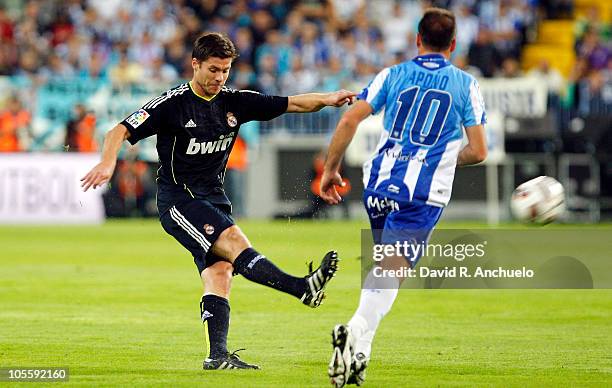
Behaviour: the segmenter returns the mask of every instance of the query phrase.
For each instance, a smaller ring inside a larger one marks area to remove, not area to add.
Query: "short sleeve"
[[[364,88],[357,98],[361,100],[364,100],[372,106],[373,114],[378,113],[385,105],[388,92],[388,78],[390,71],[388,67],[379,72],[366,88]]]
[[[469,90],[465,103],[462,120],[464,128],[477,125],[484,125],[486,122],[486,117],[484,101],[477,80],[473,78],[470,79]]]
[[[165,93],[151,100],[142,106],[142,108],[136,111],[126,118],[121,122],[128,130],[130,134],[129,138],[127,139],[132,145],[143,139],[153,135],[156,135],[165,122],[167,116],[165,112],[168,104],[166,102]]]
[[[234,92],[234,105],[237,107],[239,123],[244,123],[255,120],[258,121],[267,121],[279,116],[287,111],[288,103],[288,97],[265,95],[258,92],[247,90],[239,90]]]

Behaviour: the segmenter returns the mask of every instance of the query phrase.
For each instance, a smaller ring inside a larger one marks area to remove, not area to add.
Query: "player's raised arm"
[[[116,164],[118,153],[124,140],[126,140],[130,135],[130,133],[124,124],[118,124],[105,135],[102,153],[101,162],[92,168],[81,180],[81,186],[85,192],[91,187],[95,189],[107,182],[111,179]]]
[[[310,93],[297,95],[288,97],[288,103],[286,112],[291,113],[298,113],[315,112],[327,106],[331,106],[340,107],[346,104],[352,104],[355,98],[356,93],[345,90],[339,90],[339,91],[327,93]]]
[[[336,189],[335,185],[344,186],[339,171],[340,165],[345,152],[347,148],[354,136],[358,126],[361,122],[373,112],[372,108],[370,104],[363,100],[356,102],[351,109],[344,113],[337,125],[336,129],[329,147],[321,182],[320,192],[321,198],[330,204],[337,204],[342,200]]]
[[[459,152],[457,160],[457,166],[464,166],[476,164],[482,162],[486,159],[487,155],[486,133],[483,125],[468,126],[465,129],[468,140],[468,144]]]

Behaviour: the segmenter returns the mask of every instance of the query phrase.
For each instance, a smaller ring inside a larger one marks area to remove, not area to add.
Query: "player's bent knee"
[[[210,280],[215,280],[219,281],[224,280],[231,280],[232,278],[233,267],[231,263],[224,261],[219,261],[208,267],[205,271],[206,272],[206,277],[212,279]]]
[[[237,225],[233,225],[222,232],[218,239],[235,244],[244,243],[248,244],[248,240],[244,234],[241,230]]]
[[[214,247],[216,252],[221,253],[221,256],[231,260],[235,259],[244,249],[251,247],[251,245],[245,234],[241,230],[238,226],[234,225],[223,231],[217,240]]]

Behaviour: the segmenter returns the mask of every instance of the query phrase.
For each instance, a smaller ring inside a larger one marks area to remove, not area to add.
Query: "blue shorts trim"
[[[407,242],[413,244],[427,244],[431,235],[443,212],[443,208],[425,204],[399,201],[366,189],[363,194],[363,201],[368,215],[375,244],[391,244]],[[421,255],[406,258],[413,268],[416,264]]]

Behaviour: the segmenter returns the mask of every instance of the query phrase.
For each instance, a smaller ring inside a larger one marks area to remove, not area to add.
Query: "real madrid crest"
[[[227,122],[230,127],[235,127],[238,123],[237,119],[236,118],[232,112],[228,112],[227,115]]]
[[[209,224],[205,224],[203,228],[206,234],[211,235],[213,234],[215,229],[214,228],[213,226]]]

